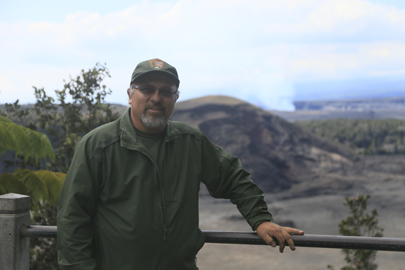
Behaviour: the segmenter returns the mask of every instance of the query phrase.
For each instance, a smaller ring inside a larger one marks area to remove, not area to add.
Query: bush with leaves
[[[34,164],[30,163],[31,167],[41,168],[45,168],[52,171],[62,172],[66,173],[70,165],[73,155],[73,149],[75,145],[80,139],[84,135],[95,128],[104,124],[115,120],[119,117],[118,113],[113,111],[113,106],[105,102],[106,95],[111,94],[111,90],[101,83],[106,77],[110,77],[108,69],[103,65],[97,63],[95,67],[86,71],[81,69],[80,74],[75,77],[70,77],[69,81],[64,81],[64,86],[62,90],[55,90],[56,100],[47,93],[44,88],[33,87],[36,102],[33,107],[22,108],[18,100],[14,103],[6,104],[6,115],[10,118],[14,119],[23,125],[42,132],[46,133],[52,142],[55,148],[55,159],[50,161],[46,164]],[[27,162],[20,157],[17,161],[7,162],[8,166],[15,166],[22,167],[27,165]]]
[[[112,92],[102,82],[106,77],[110,77],[108,69],[103,65],[97,63],[95,67],[86,71],[82,69],[78,76],[70,77],[69,81],[64,81],[64,86],[62,90],[55,90],[56,100],[47,94],[44,88],[33,87],[36,100],[35,106],[21,106],[18,101],[6,105],[6,111],[0,114],[7,116],[25,127],[29,127],[33,132],[38,131],[46,133],[50,139],[55,149],[54,159],[48,159],[46,163],[41,159],[35,158],[28,153],[20,151],[16,151],[16,159],[6,161],[6,165],[21,168],[27,168],[35,170],[44,169],[55,172],[53,176],[46,175],[44,170],[34,172],[27,170],[17,170],[12,174],[4,174],[4,178],[13,178],[14,185],[19,188],[16,193],[27,194],[32,197],[31,223],[38,225],[56,225],[56,204],[60,189],[56,182],[48,179],[58,179],[62,182],[72,160],[74,147],[81,137],[93,129],[99,126],[117,119],[119,115],[113,112],[113,107],[105,102],[105,97]],[[31,243],[31,250],[30,269],[52,270],[58,269],[57,260],[57,251],[55,239],[39,238],[32,238]],[[0,176],[0,192],[6,193],[11,191],[1,185],[2,181]],[[55,183],[52,187],[46,186],[51,183]],[[37,179],[42,179],[42,183]],[[33,184],[36,180],[38,184]],[[35,177],[39,178],[32,181]]]
[[[29,195],[31,198],[31,224],[42,225],[56,225],[56,206],[58,197],[64,180],[66,176],[64,173],[57,173],[44,170],[37,171],[33,171],[26,169],[19,169],[12,173],[5,173],[0,175],[0,195],[2,186],[4,193],[15,193]],[[44,238],[31,238],[30,261],[30,269],[58,269],[57,259],[57,247],[56,239]]]
[[[65,173],[57,173],[44,170],[36,171],[21,168],[12,173],[6,173],[0,174],[0,195],[10,193],[16,193],[30,196],[31,200],[31,223],[34,224],[56,224],[56,203],[65,177]],[[8,151],[15,151],[15,153],[25,157],[24,160],[32,159],[37,161],[41,159],[50,158],[54,158],[55,155],[50,142],[46,135],[21,126],[14,123],[6,117],[0,115],[0,155]],[[31,269],[57,269],[56,254],[56,241],[53,239],[39,239],[33,238],[31,241],[31,254],[30,259],[31,265]]]
[[[4,154],[8,150],[15,151],[16,155],[20,155],[25,156],[25,161],[30,157],[35,159],[37,161],[44,159],[48,157],[53,159],[55,156],[52,146],[49,140],[46,135],[35,131],[29,128],[24,127],[16,124],[5,116],[0,115],[0,155]]]
[[[344,206],[349,207],[351,215],[344,219],[339,224],[339,234],[346,236],[358,236],[379,237],[383,237],[383,229],[378,226],[378,220],[377,218],[378,214],[376,209],[372,209],[371,213],[366,214],[367,204],[370,195],[365,195],[361,194],[353,198],[346,198],[344,202]],[[371,250],[361,250],[343,249],[342,251],[345,255],[345,260],[348,265],[341,268],[341,270],[376,270],[379,266],[374,263],[377,251]],[[328,269],[334,269],[333,265],[328,265]]]

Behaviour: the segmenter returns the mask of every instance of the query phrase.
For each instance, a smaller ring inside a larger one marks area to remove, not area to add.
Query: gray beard
[[[167,121],[164,115],[163,115],[160,117],[154,118],[150,116],[147,116],[144,112],[141,117],[141,119],[144,125],[149,128],[158,128],[166,124]]]

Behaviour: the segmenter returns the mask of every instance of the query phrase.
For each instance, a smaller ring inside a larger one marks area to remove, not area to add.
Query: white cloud
[[[61,89],[63,86],[63,79],[69,79],[69,74],[76,75],[81,71],[76,66],[76,69],[60,67],[51,67],[44,65],[25,64],[22,68],[15,65],[10,66],[8,71],[3,66],[0,70],[0,103],[13,102],[18,99],[19,99],[21,103],[34,103],[34,92],[32,87],[35,86],[39,88],[46,87],[47,93],[51,96],[55,97],[54,90]]]
[[[5,72],[2,74],[0,74],[0,94],[3,93],[3,96],[7,94],[8,89],[10,89],[14,86],[13,85],[10,79],[11,75],[11,72]]]
[[[293,79],[294,78],[301,81],[312,81],[320,78],[325,79],[350,79],[358,77],[371,77],[379,75],[397,75],[399,70],[402,70],[405,62],[405,42],[372,42],[370,43],[332,44],[288,45],[288,52],[290,52],[289,64]]]
[[[322,79],[346,79],[371,76],[386,76],[402,74],[405,60],[405,11],[375,4],[362,0],[290,0],[282,1],[246,0],[202,1],[180,0],[176,2],[153,3],[149,1],[143,1],[124,10],[103,15],[97,13],[80,12],[69,14],[61,24],[47,21],[10,23],[0,22],[0,37],[2,41],[0,77],[0,87],[9,89],[7,96],[1,88],[0,101],[10,102],[17,93],[21,96],[28,91],[32,92],[31,85],[54,89],[62,86],[62,79],[79,73],[81,68],[89,68],[98,61],[107,62],[112,74],[111,88],[120,92],[110,100],[120,102],[122,95],[121,91],[126,88],[133,68],[139,61],[155,57],[160,57],[178,67],[181,78],[182,96],[186,98],[217,93],[233,95],[279,109],[286,108],[290,105],[279,105],[295,96],[293,86],[295,81],[308,81]]]

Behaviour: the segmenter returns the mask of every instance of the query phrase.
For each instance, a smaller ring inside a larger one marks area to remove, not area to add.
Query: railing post
[[[20,237],[20,229],[23,224],[28,225],[30,224],[30,215],[29,211],[31,204],[29,196],[11,193],[0,195],[0,270],[29,270],[30,237]]]

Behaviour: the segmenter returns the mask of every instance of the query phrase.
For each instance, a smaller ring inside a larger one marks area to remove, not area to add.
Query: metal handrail
[[[24,225],[22,225],[20,229],[20,235],[23,237],[32,237],[36,238],[40,237],[47,238],[56,238],[57,236],[57,226],[52,226],[32,225],[28,226]]]
[[[304,234],[306,235],[292,235],[295,246],[300,247],[334,248],[341,249],[358,249],[369,250],[392,251],[405,252],[405,239],[401,238],[370,237],[352,236],[320,235]],[[254,232],[237,232],[215,231],[202,231],[204,234],[206,239],[206,243],[240,244],[261,245],[268,245]],[[57,238],[57,226],[41,226],[35,225],[27,226],[23,225],[20,230],[21,237],[34,237]]]

